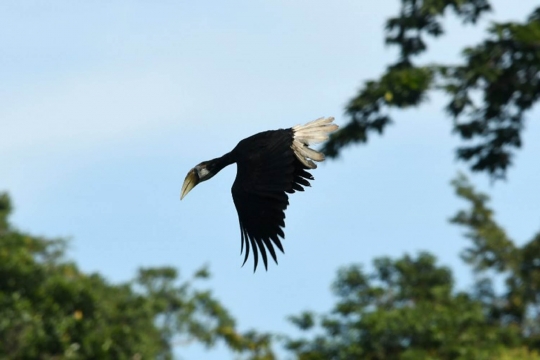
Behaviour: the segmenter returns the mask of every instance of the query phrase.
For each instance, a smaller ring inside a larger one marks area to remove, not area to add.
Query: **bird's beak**
[[[188,173],[183,184],[181,191],[181,195],[180,199],[182,200],[190,191],[192,189],[199,183],[199,178],[195,169],[191,169]]]

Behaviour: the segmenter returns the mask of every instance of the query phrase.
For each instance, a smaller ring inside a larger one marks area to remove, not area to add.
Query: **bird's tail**
[[[323,153],[314,150],[308,147],[308,145],[319,143],[327,140],[330,133],[338,129],[338,125],[331,123],[335,120],[332,116],[327,118],[320,118],[303,125],[297,125],[293,127],[293,142],[291,146],[297,158],[307,167],[314,170],[317,166],[313,161],[323,161],[325,158]]]

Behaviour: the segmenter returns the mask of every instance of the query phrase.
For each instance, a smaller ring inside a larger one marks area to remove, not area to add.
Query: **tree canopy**
[[[438,264],[434,255],[424,252],[395,259],[384,257],[375,260],[369,272],[360,265],[346,266],[339,271],[332,289],[338,300],[330,313],[316,314],[307,312],[291,317],[291,322],[309,335],[299,338],[285,337],[285,346],[295,358],[306,360],[329,359],[487,359],[540,360],[540,233],[520,247],[495,220],[495,213],[489,206],[489,197],[476,191],[463,175],[453,181],[457,195],[468,202],[468,208],[458,211],[450,221],[466,229],[465,236],[470,242],[461,257],[476,273],[474,286],[467,290],[457,290],[451,269]],[[134,280],[118,285],[110,284],[98,274],[84,274],[74,264],[64,259],[65,241],[34,236],[14,229],[8,219],[11,209],[10,199],[4,193],[0,198],[0,320],[0,358],[63,359],[96,358],[111,359],[172,358],[174,343],[195,340],[209,347],[221,340],[235,353],[249,359],[275,359],[271,345],[284,336],[253,331],[239,332],[231,315],[208,290],[199,290],[193,282],[208,277],[208,270],[202,269],[190,279],[179,282],[177,270],[170,268],[141,269]]]
[[[233,352],[241,354],[250,359],[273,359],[268,337],[254,332],[239,333],[233,318],[209,290],[197,289],[195,282],[208,277],[208,271],[203,268],[190,278],[179,281],[178,271],[170,267],[141,269],[134,280],[120,284],[111,284],[98,274],[84,274],[74,263],[64,259],[66,243],[63,239],[48,239],[19,231],[10,224],[11,203],[7,194],[0,194],[0,340],[0,358],[7,359],[171,359],[175,343],[194,340],[210,348],[219,341],[224,342]]]
[[[350,121],[330,138],[324,149],[331,158],[337,156],[343,148],[352,144],[366,142],[371,133],[382,133],[393,120],[389,114],[388,109],[419,106],[425,102],[430,92],[439,91],[446,95],[448,100],[445,110],[453,119],[453,132],[460,137],[462,144],[456,151],[457,158],[470,164],[472,170],[488,173],[493,179],[503,178],[512,162],[513,153],[522,145],[521,134],[525,126],[526,114],[538,100],[540,95],[540,7],[534,8],[524,22],[493,22],[487,31],[485,40],[476,45],[462,50],[462,64],[420,64],[415,58],[428,50],[426,41],[427,37],[438,37],[444,34],[442,20],[450,11],[465,24],[474,24],[492,9],[489,0],[401,0],[401,9],[399,15],[386,21],[386,44],[399,47],[399,58],[377,79],[367,81],[345,108]]]
[[[520,248],[494,220],[494,212],[488,206],[488,196],[475,191],[465,177],[460,176],[453,183],[458,195],[469,202],[469,208],[458,212],[451,221],[467,229],[466,237],[472,241],[462,255],[464,261],[472,266],[477,275],[473,288],[468,291],[456,290],[451,269],[437,264],[435,256],[424,252],[414,256],[407,255],[395,260],[385,257],[374,260],[372,271],[366,272],[360,264],[341,268],[332,289],[338,300],[331,312],[319,316],[307,311],[290,319],[301,330],[315,332],[310,338],[288,339],[287,346],[300,360],[339,359],[476,359],[540,359],[540,233]],[[504,289],[496,290],[497,274],[504,278]]]
[[[330,312],[319,314],[307,312],[291,317],[291,321],[307,335],[303,337],[288,337],[286,346],[298,360],[340,359],[498,359],[531,360],[540,358],[540,232],[520,247],[497,222],[487,195],[476,191],[464,175],[460,175],[452,183],[458,196],[467,201],[469,206],[455,215],[450,222],[466,229],[465,237],[471,241],[462,254],[462,259],[474,271],[474,284],[467,290],[457,290],[451,270],[438,264],[434,255],[424,252],[415,256],[407,255],[395,260],[385,257],[374,260],[371,270],[367,271],[360,265],[346,266],[339,271],[332,289],[338,300]],[[521,147],[526,116],[540,96],[540,7],[536,7],[523,22],[492,22],[483,41],[462,51],[462,62],[457,64],[420,64],[416,57],[427,51],[427,38],[444,35],[442,20],[450,11],[465,24],[474,24],[492,9],[489,0],[401,0],[400,14],[386,21],[386,44],[399,47],[399,58],[377,79],[367,81],[345,108],[350,121],[331,137],[324,150],[331,157],[338,156],[342,149],[353,144],[367,142],[372,133],[382,134],[393,120],[389,114],[389,110],[423,105],[431,91],[440,91],[448,97],[445,112],[453,118],[453,130],[462,140],[456,152],[458,159],[469,163],[472,171],[486,172],[492,179],[504,178],[516,149]]]

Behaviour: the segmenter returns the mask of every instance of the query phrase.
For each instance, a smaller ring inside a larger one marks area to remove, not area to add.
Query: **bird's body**
[[[277,258],[274,246],[283,252],[283,247],[279,238],[284,238],[285,216],[284,212],[288,205],[288,194],[304,190],[304,186],[310,186],[309,180],[313,180],[312,175],[306,170],[316,168],[314,161],[324,161],[324,155],[308,147],[309,144],[326,140],[329,133],[337,129],[337,125],[332,124],[333,118],[321,118],[302,126],[298,125],[292,128],[267,131],[256,134],[240,141],[232,151],[219,158],[204,162],[198,165],[188,173],[182,189],[181,199],[198,183],[210,178],[226,166],[235,163],[237,164],[237,175],[232,187],[233,200],[238,213],[241,231],[242,249],[245,253],[244,263],[246,262],[251,248],[254,256],[254,271],[258,263],[258,252],[260,252],[266,269],[267,267],[267,250],[277,264]]]

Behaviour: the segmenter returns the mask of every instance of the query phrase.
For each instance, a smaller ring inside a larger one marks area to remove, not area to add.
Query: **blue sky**
[[[210,181],[198,186],[180,203],[180,188],[187,171],[200,162],[229,152],[239,140],[260,131],[293,126],[323,116],[335,116],[338,125],[347,122],[342,108],[366,79],[377,77],[394,58],[397,50],[383,46],[383,21],[398,10],[398,0],[371,2],[357,1],[266,2],[104,1],[82,2],[52,1],[1,2],[0,12],[0,189],[9,191],[16,207],[13,222],[21,229],[45,236],[72,238],[69,255],[86,271],[98,271],[114,282],[132,279],[138,267],[173,265],[185,276],[207,263],[214,277],[207,284],[238,320],[240,328],[290,333],[293,329],[284,318],[304,310],[329,310],[334,300],[328,289],[339,267],[353,263],[369,264],[374,257],[429,250],[454,269],[460,286],[466,287],[472,277],[457,256],[466,244],[461,230],[448,224],[447,219],[465,204],[456,199],[448,182],[465,166],[456,162],[453,151],[458,142],[450,133],[451,121],[441,112],[445,99],[434,94],[423,108],[394,113],[396,122],[382,137],[373,137],[368,145],[348,148],[338,160],[324,162],[314,173],[313,188],[291,197],[287,217],[285,255],[280,255],[280,265],[253,274],[251,264],[241,269],[239,225],[230,193],[236,167],[228,167]],[[491,194],[498,219],[519,243],[529,240],[540,229],[540,202],[538,162],[540,123],[527,121],[523,150],[518,153],[507,181],[491,186],[486,176],[472,176],[473,183]],[[460,47],[478,42],[489,21],[482,21],[478,29],[465,27],[450,17],[445,24],[449,34],[435,43],[421,61],[457,61]],[[498,1],[490,20],[522,20],[533,7],[533,1]],[[207,353],[196,345],[176,350],[184,359],[230,357],[222,348]],[[538,119],[538,108],[527,117]]]

